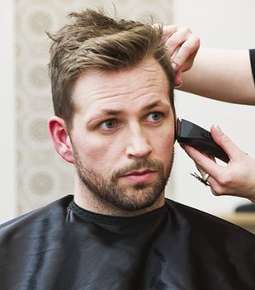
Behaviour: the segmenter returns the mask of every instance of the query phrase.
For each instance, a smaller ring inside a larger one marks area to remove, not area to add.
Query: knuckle
[[[187,42],[184,42],[182,46],[183,50],[190,50],[194,47],[194,43],[190,41],[185,41]]]
[[[219,196],[226,194],[226,190],[224,186],[222,186],[218,181],[215,185],[214,183],[212,187],[211,185],[211,192],[214,194],[212,195]]]
[[[170,37],[170,39],[169,37],[166,43],[167,47],[169,48],[175,45],[176,44],[176,40],[174,40],[174,39]]]
[[[221,141],[224,143],[226,143],[230,142],[230,140],[227,135],[223,134],[221,137]]]
[[[190,52],[190,54],[191,54],[199,48],[200,44],[200,39],[192,36],[186,40],[182,45],[182,50],[185,51]]]
[[[221,186],[228,187],[233,183],[233,179],[232,174],[228,173],[229,174],[225,174],[219,177],[219,182]]]
[[[222,189],[221,187],[216,190],[218,191],[215,191],[215,196],[219,196],[224,194],[224,192],[223,187]]]
[[[217,188],[211,187],[211,191],[214,196],[216,196],[220,195],[220,190],[218,186]]]

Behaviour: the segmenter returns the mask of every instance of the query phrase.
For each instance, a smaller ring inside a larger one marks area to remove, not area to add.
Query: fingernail
[[[183,82],[184,81],[175,81],[175,88],[178,88],[182,86]]]

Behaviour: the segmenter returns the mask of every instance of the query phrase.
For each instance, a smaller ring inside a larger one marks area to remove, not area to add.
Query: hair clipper
[[[176,137],[177,141],[181,144],[186,144],[209,156],[215,157],[225,162],[229,162],[229,158],[225,151],[217,144],[215,142],[212,137],[210,132],[199,126],[193,123],[183,119],[177,119],[177,128]]]

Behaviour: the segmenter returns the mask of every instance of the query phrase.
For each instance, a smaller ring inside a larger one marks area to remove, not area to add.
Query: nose
[[[149,156],[152,151],[152,148],[147,137],[143,133],[141,129],[137,128],[136,129],[129,132],[128,140],[127,141],[128,145],[126,151],[128,158],[143,158]]]

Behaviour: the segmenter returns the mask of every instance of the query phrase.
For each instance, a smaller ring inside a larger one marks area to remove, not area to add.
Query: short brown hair
[[[169,96],[172,107],[174,111],[173,91],[174,83],[174,75],[169,58],[166,53],[165,47],[161,40],[162,38],[162,27],[149,24],[144,24],[138,21],[118,20],[113,19],[107,16],[101,11],[95,11],[89,9],[78,13],[72,13],[69,15],[74,21],[70,24],[66,25],[55,34],[48,34],[53,41],[50,50],[50,58],[49,69],[51,80],[53,102],[55,114],[65,120],[69,129],[71,126],[74,108],[71,96],[74,83],[81,74],[90,69],[97,69],[105,71],[110,71],[119,70],[136,65],[147,56],[153,56],[160,63],[166,74],[169,81]]]

